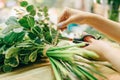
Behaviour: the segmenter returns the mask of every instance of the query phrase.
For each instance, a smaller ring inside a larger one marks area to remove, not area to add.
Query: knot
[[[48,49],[53,46],[49,45],[46,45],[44,49],[43,50],[43,55],[46,56],[48,56],[46,54]]]

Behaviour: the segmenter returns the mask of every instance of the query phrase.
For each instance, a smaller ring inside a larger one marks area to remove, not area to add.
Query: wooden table
[[[0,80],[53,80],[53,76],[50,65],[48,64],[50,63],[44,64],[45,63],[41,64],[34,64],[23,68],[19,68],[19,69],[9,73],[1,73],[0,76]]]

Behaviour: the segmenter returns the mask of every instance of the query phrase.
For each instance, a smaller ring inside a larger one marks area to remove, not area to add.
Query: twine
[[[43,55],[46,56],[48,56],[46,54],[48,49],[53,46],[49,45],[46,45],[44,49],[43,50]]]

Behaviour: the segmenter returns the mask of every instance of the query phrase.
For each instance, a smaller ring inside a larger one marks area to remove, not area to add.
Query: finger
[[[63,31],[68,28],[66,27],[62,28],[61,27],[61,31]]]
[[[66,27],[62,28],[56,28],[59,30],[63,31],[68,28]]]
[[[89,44],[88,46],[84,47],[84,49],[91,50],[92,50],[91,47],[93,47]]]
[[[90,42],[90,43],[95,41],[95,39],[93,38],[88,37],[87,41]]]
[[[58,25],[58,29],[65,29],[70,22],[71,24],[71,22],[70,18],[60,23],[58,23],[57,27]]]
[[[67,19],[69,15],[68,12],[67,8],[68,9],[67,7],[64,11],[63,9],[63,11],[59,17],[58,18],[58,23],[59,23]]]
[[[84,35],[83,38],[83,40],[87,42],[91,42],[95,41],[95,37],[91,35]]]
[[[90,48],[91,47],[87,46],[83,48],[89,50]]]

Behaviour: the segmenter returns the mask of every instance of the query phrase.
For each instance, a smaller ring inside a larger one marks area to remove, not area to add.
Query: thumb
[[[92,43],[93,42],[96,40],[93,38],[88,38],[88,42]]]
[[[91,51],[94,51],[94,46],[93,45],[89,43],[89,45],[83,48]]]
[[[57,27],[58,25],[58,29],[66,29],[67,25],[70,23],[70,19],[68,19],[66,20],[59,23],[58,23]]]
[[[89,45],[85,47],[84,48],[84,49],[91,50],[91,46]]]

